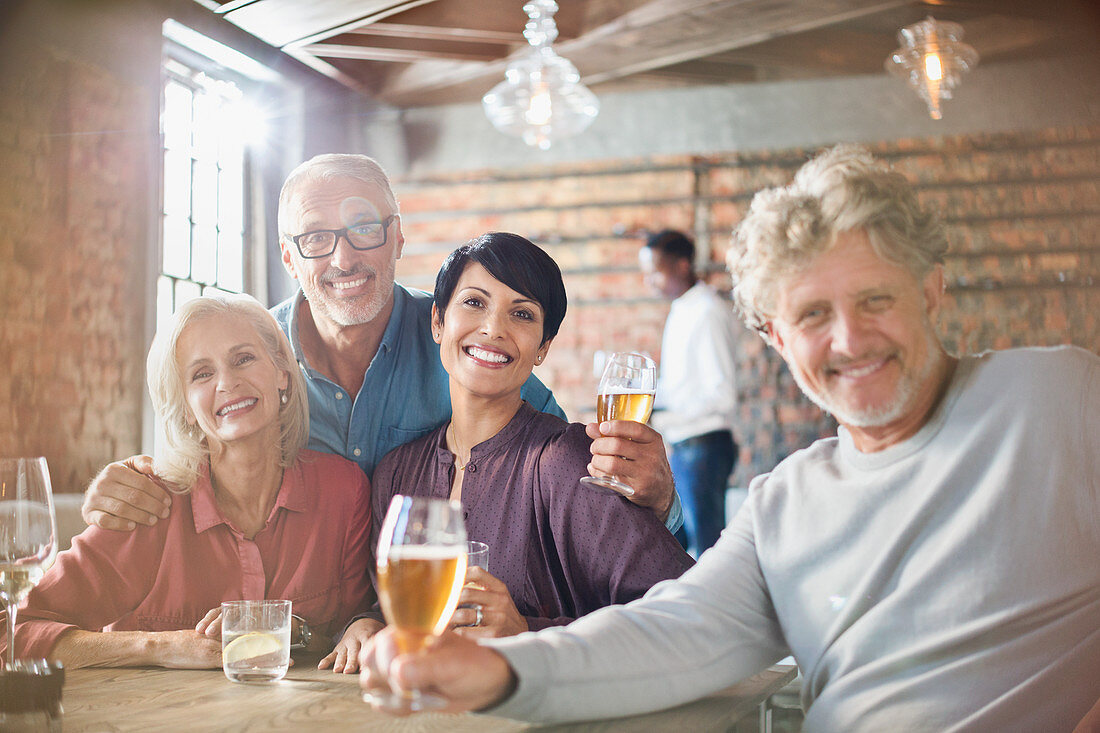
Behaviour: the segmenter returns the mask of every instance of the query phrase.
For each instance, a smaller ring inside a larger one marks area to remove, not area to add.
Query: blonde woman
[[[172,494],[173,507],[166,520],[125,533],[88,527],[61,556],[19,609],[16,642],[18,656],[57,659],[70,667],[148,665],[194,668],[221,666],[218,626],[209,624],[222,600],[274,598],[292,600],[299,638],[311,636],[318,647],[374,598],[367,573],[370,508],[367,480],[354,462],[304,449],[308,434],[308,408],[303,380],[286,339],[268,312],[250,296],[216,296],[190,300],[155,337],[146,365],[150,391],[168,446],[158,458],[158,479]]]

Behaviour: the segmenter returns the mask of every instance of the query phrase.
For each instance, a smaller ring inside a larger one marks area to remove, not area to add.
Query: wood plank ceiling
[[[897,45],[896,30],[930,15],[964,24],[965,40],[980,52],[983,64],[1054,54],[1075,46],[1095,50],[1098,26],[1095,4],[1087,0],[855,0],[559,0],[557,51],[575,64],[592,90],[596,91],[882,73],[884,59]],[[248,31],[350,87],[393,106],[409,107],[476,101],[502,77],[509,57],[525,49],[523,0],[195,0]]]

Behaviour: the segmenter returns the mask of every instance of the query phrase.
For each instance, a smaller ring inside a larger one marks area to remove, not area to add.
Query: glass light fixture
[[[580,82],[580,76],[575,66],[554,51],[551,45],[559,34],[553,17],[559,7],[554,0],[529,0],[523,8],[530,18],[523,33],[531,47],[508,65],[505,78],[483,97],[483,108],[491,123],[503,133],[522,138],[526,144],[547,150],[553,141],[578,134],[590,125],[599,112],[599,101],[591,91]]]
[[[962,42],[963,30],[958,23],[937,21],[930,16],[924,20],[901,29],[898,34],[898,41],[902,44],[886,61],[885,66],[890,73],[905,80],[927,104],[931,118],[938,120],[942,118],[941,101],[952,98],[954,89],[959,85],[963,73],[967,72],[977,64],[979,57],[974,48]]]

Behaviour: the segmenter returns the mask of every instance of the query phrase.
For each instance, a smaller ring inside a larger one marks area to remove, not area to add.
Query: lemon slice
[[[281,648],[280,639],[272,634],[260,632],[249,632],[229,642],[223,649],[223,664],[233,664],[256,657],[279,652]]]

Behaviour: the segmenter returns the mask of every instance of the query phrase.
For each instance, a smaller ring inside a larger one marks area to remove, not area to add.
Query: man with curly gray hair
[[[934,326],[944,299],[944,234],[935,217],[920,206],[911,185],[858,148],[838,147],[807,163],[790,186],[757,194],[728,259],[742,316],[780,353],[806,393],[839,420],[838,434],[798,452],[752,482],[747,502],[713,548],[679,579],[661,584],[629,606],[604,609],[563,628],[474,647],[448,635],[423,658],[399,657],[365,676],[366,687],[393,676],[403,688],[430,689],[449,696],[455,709],[485,706],[493,714],[537,720],[586,719],[650,711],[710,694],[792,653],[801,668],[805,731],[1069,731],[1100,694],[1100,357],[1075,347],[1025,348],[955,358],[944,350]],[[382,635],[362,659],[377,668],[392,640]]]

